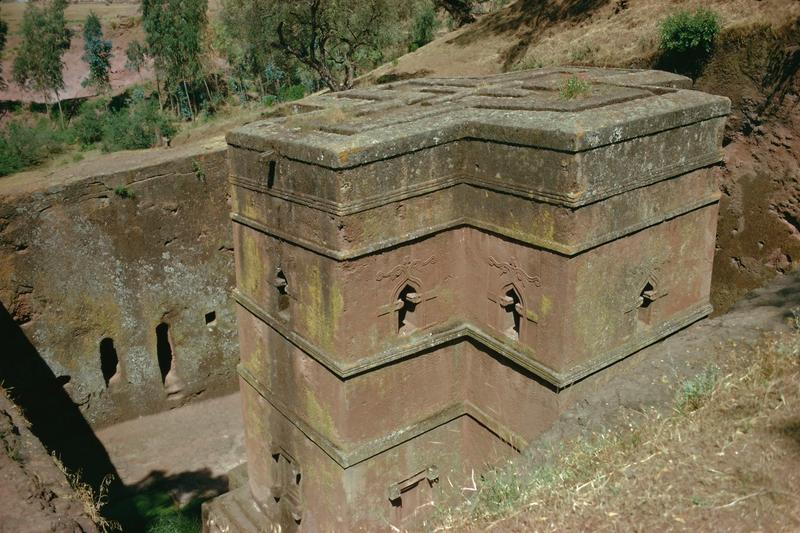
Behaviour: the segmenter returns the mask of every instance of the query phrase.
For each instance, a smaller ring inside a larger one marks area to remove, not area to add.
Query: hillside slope
[[[722,17],[723,27],[728,30],[755,25],[767,25],[776,29],[800,15],[800,2],[788,0],[714,0],[701,2],[681,0],[518,0],[499,10],[488,14],[472,24],[451,32],[423,47],[373,71],[364,81],[374,81],[382,76],[405,77],[463,76],[493,74],[525,66],[585,65],[613,67],[650,67],[658,54],[658,24],[669,14],[680,9],[693,9],[698,5],[717,11]]]
[[[723,193],[711,300],[720,313],[747,292],[762,285],[774,275],[786,273],[800,266],[800,113],[797,104],[800,99],[800,48],[800,2],[785,0],[717,0],[701,2],[721,15],[723,27],[713,55],[695,82],[696,89],[730,97],[734,105],[725,137],[725,162],[718,170],[719,185]],[[699,3],[682,0],[520,0],[370,73],[361,83],[372,83],[414,77],[481,75],[528,67],[560,65],[659,68],[659,22],[677,9],[693,9]]]

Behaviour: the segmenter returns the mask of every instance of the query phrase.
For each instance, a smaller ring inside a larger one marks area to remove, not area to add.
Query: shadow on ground
[[[576,24],[592,16],[595,11],[607,4],[611,0],[519,0],[503,10],[486,17],[473,24],[471,31],[460,34],[448,41],[449,44],[464,46],[494,35],[513,33],[517,38],[517,43],[506,50],[503,55],[504,70],[508,70],[519,59],[524,56],[529,47],[535,44],[551,25],[566,20],[571,20]]]
[[[103,514],[109,519],[119,524],[122,530],[128,532],[171,533],[198,532],[201,528],[201,503],[227,491],[228,483],[226,476],[214,476],[209,469],[201,469],[196,471],[167,475],[162,471],[154,471],[146,478],[138,483],[127,486],[117,493],[105,508]]]
[[[195,532],[200,531],[200,503],[228,490],[227,476],[215,476],[207,469],[168,475],[161,471],[154,471],[146,478],[138,483],[126,486],[122,484],[106,450],[76,405],[64,389],[69,376],[56,376],[5,307],[0,303],[0,337],[4,346],[0,358],[0,381],[7,390],[9,396],[19,407],[29,422],[32,433],[40,440],[47,450],[61,460],[69,472],[79,473],[81,480],[91,486],[96,493],[106,478],[111,480],[107,495],[107,504],[103,509],[103,515],[119,524],[124,532],[168,532],[172,533]]]

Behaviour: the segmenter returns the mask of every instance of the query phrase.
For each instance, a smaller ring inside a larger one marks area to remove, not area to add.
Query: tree
[[[390,0],[305,0],[293,2],[277,1],[268,2],[277,37],[276,47],[317,73],[325,85],[334,92],[351,88],[360,69],[377,63],[383,58],[383,49],[396,40],[400,12],[397,3]]]
[[[135,70],[141,78],[141,69],[144,65],[147,57],[147,49],[142,43],[137,40],[130,42],[125,51],[126,57],[126,62],[125,67],[129,70]]]
[[[473,0],[434,0],[435,6],[440,9],[444,9],[452,18],[455,23],[456,28],[475,21],[475,18],[473,14],[474,2]]]
[[[203,35],[207,25],[207,0],[143,0],[141,7],[148,51],[153,59],[157,75],[161,75],[168,90],[180,98],[177,93],[182,87],[193,120],[195,115],[188,84],[204,79],[203,56],[204,56]]]
[[[413,51],[427,44],[433,40],[438,22],[436,18],[436,13],[432,5],[423,9],[416,18],[411,33],[411,41],[409,45],[409,51]]]
[[[109,79],[110,64],[112,45],[111,41],[103,39],[102,29],[99,18],[94,12],[90,12],[84,25],[83,31],[84,41],[84,52],[82,59],[89,66],[89,76],[81,82],[84,87],[88,86],[92,86],[101,91],[107,90],[110,86]]]
[[[46,103],[50,103],[51,93],[57,98],[62,127],[64,122],[59,93],[64,88],[63,71],[63,55],[70,46],[71,33],[66,26],[64,12],[67,4],[67,0],[54,0],[42,7],[32,2],[27,4],[23,17],[21,29],[22,41],[13,64],[13,80],[24,89],[42,93]]]
[[[2,56],[2,52],[4,51],[7,41],[8,25],[4,20],[0,19],[0,56]],[[8,86],[3,76],[2,64],[0,62],[0,89],[4,89]]]
[[[240,88],[244,87],[244,78],[252,79],[261,97],[267,93],[266,84],[279,84],[282,76],[277,74],[292,70],[287,57],[276,46],[272,5],[276,2],[268,0],[224,0],[220,23],[215,32],[217,46],[225,57]],[[273,93],[277,95],[278,87],[272,87]]]

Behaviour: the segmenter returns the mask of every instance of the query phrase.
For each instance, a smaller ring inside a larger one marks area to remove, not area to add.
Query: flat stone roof
[[[540,69],[483,77],[418,79],[309,97],[296,107],[301,111],[296,115],[271,118],[244,126],[229,133],[227,139],[230,144],[259,151],[273,150],[282,156],[331,168],[348,168],[461,139],[477,139],[573,153],[584,151],[726,115],[731,107],[727,98],[690,90],[691,79],[661,71],[569,67]],[[564,85],[573,76],[588,84],[588,89],[570,99],[561,93]]]

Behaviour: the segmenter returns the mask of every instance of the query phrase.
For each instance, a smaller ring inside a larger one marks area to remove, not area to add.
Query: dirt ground
[[[0,388],[0,533],[41,532],[47,531],[69,533],[98,531],[84,506],[86,494],[80,495],[72,488],[54,460],[29,430],[26,422],[16,407],[7,397],[4,389]]]
[[[209,400],[162,413],[142,417],[105,428],[97,432],[97,436],[109,454],[120,480],[127,486],[149,486],[156,478],[169,483],[169,489],[179,503],[184,504],[201,494],[207,488],[214,492],[227,489],[226,474],[245,460],[243,425],[239,394]]]

